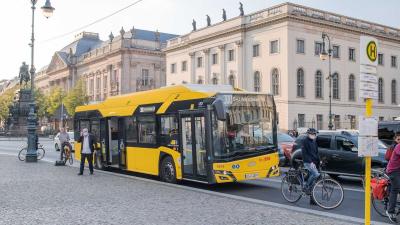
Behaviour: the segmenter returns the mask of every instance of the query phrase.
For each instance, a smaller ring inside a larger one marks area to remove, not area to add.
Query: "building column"
[[[236,63],[237,61],[237,77],[238,87],[240,88],[247,89],[246,83],[244,78],[243,69],[243,41],[241,40],[237,41],[235,43],[237,47],[237,58]]]
[[[204,79],[204,84],[209,84],[210,78],[210,59],[209,55],[210,49],[208,48],[206,49],[204,49],[203,52],[205,56],[204,58],[205,60],[204,59],[205,68],[204,66],[205,70]]]
[[[196,69],[195,52],[191,52],[189,53],[190,59],[190,63],[191,69],[190,67],[191,71],[190,69],[191,75],[191,80],[189,82],[193,84],[196,83],[196,75],[195,71]]]
[[[220,49],[220,79],[219,83],[221,84],[225,84],[227,79],[226,78],[226,70],[225,49],[225,45],[221,45],[217,47]]]

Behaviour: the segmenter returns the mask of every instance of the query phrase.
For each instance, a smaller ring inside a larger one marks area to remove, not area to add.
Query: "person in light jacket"
[[[81,135],[77,143],[81,143],[81,157],[80,170],[78,174],[79,175],[83,175],[84,168],[85,162],[85,158],[88,161],[90,174],[93,175],[93,154],[95,147],[96,143],[95,138],[93,134],[89,133],[87,128],[84,128],[81,133]]]

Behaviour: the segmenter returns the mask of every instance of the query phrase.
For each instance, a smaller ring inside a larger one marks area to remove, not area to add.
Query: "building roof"
[[[135,36],[133,37],[136,39],[152,41],[155,41],[156,39],[156,31],[152,31],[137,29],[135,29],[134,32]],[[162,42],[166,42],[168,40],[179,36],[179,35],[164,33],[159,32],[160,38],[159,36],[159,40]],[[131,37],[131,32],[128,32],[129,37]],[[126,35],[127,34],[123,35],[126,36]]]
[[[95,38],[91,36],[83,36],[81,37],[65,47],[58,52],[60,52],[66,53],[62,55],[59,55],[65,59],[68,57],[70,50],[71,49],[73,53],[77,56],[79,56],[87,52],[96,48],[102,44],[104,42],[99,39],[100,38]]]

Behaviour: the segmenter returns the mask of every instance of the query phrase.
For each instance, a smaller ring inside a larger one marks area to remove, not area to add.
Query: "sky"
[[[196,20],[198,29],[206,25],[206,15],[210,15],[212,23],[221,21],[222,7],[226,10],[228,19],[239,15],[239,0],[145,0],[101,22],[79,31],[48,41],[52,38],[75,30],[96,20],[114,12],[136,1],[137,0],[51,0],[51,4],[55,9],[53,17],[46,19],[42,14],[40,7],[44,5],[45,0],[38,0],[35,19],[35,66],[37,70],[49,64],[54,53],[73,41],[75,34],[84,31],[99,33],[101,40],[107,40],[111,31],[117,37],[122,26],[127,31],[133,27],[148,30],[158,30],[162,32],[182,35],[190,32],[192,28],[192,19]],[[0,80],[9,79],[18,75],[20,65],[24,60],[30,65],[30,49],[29,45],[31,32],[31,0],[6,0],[0,10],[0,27],[2,31],[0,37],[1,52],[0,57]],[[246,15],[284,2],[290,2],[357,18],[393,27],[400,28],[400,0],[373,1],[369,0],[292,0],[241,0]]]

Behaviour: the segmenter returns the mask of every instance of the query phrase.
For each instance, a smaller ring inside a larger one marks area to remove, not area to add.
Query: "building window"
[[[298,127],[305,127],[305,114],[298,114]]]
[[[273,69],[272,74],[272,91],[273,95],[279,95],[280,92],[279,75],[278,69],[274,68],[276,69]]]
[[[203,66],[203,64],[202,61],[203,63],[203,58],[201,57],[197,57],[197,67],[199,68]]]
[[[146,86],[150,85],[149,78],[149,70],[147,69],[142,69],[142,75],[141,80],[142,86]]]
[[[304,90],[304,70],[300,68],[300,69],[297,70],[297,97],[305,97]]]
[[[197,82],[199,84],[203,84],[204,82],[202,78],[199,78]]]
[[[392,80],[391,85],[391,100],[392,104],[396,104],[397,102],[397,89],[396,91],[397,87],[396,80]]]
[[[108,83],[107,79],[107,75],[104,75],[103,80],[103,88],[106,92],[107,89],[107,85]]]
[[[215,53],[213,54],[212,55],[212,63],[213,65],[218,64],[218,55],[219,54]]]
[[[323,115],[319,114],[316,115],[317,121],[317,130],[322,130],[323,128]]]
[[[383,116],[379,116],[379,121],[384,121],[384,117]]]
[[[355,54],[355,49],[353,48],[349,48],[349,60],[351,61],[355,61],[356,59],[356,55],[355,57],[356,52]]]
[[[182,61],[181,70],[183,71],[187,71],[187,61]]]
[[[380,103],[384,103],[384,96],[383,87],[384,89],[383,79],[381,78],[379,78],[378,83],[378,102]]]
[[[356,129],[356,116],[354,115],[348,115],[348,117],[350,121],[350,129]]]
[[[275,41],[271,41],[270,44],[270,53],[273,54],[278,53],[279,51],[279,44],[278,40],[273,40]]]
[[[156,142],[156,134],[155,129],[156,125],[156,121],[154,116],[139,116],[138,119],[138,127],[139,139],[139,143],[144,144],[155,144]]]
[[[397,68],[397,57],[395,56],[391,56],[391,67]]]
[[[384,54],[382,53],[378,53],[378,64],[380,65],[384,65]]]
[[[257,70],[254,74],[254,91],[256,92],[260,92],[260,82],[261,84],[260,79],[261,79],[260,76],[260,72],[258,71]]]
[[[171,65],[171,73],[175,73],[176,71],[176,64],[174,63],[172,64]]]
[[[353,74],[352,73],[349,77],[349,100],[351,101],[355,101],[355,78]]]
[[[257,45],[253,45],[253,57],[258,57],[259,55],[259,44],[255,44]]]
[[[101,99],[100,100],[101,96],[100,92],[101,90],[101,77],[97,77],[96,80],[96,101],[100,101]]]
[[[322,72],[319,70],[318,70],[315,75],[315,97],[318,98],[322,98],[323,96],[323,83]]]
[[[305,44],[304,40],[300,40],[298,39],[296,40],[297,46],[297,53],[301,53],[304,54],[305,52]]]
[[[340,58],[340,47],[336,45],[333,45],[332,52],[332,57],[335,58]]]
[[[332,76],[332,89],[333,99],[340,99],[339,78],[339,77],[338,73],[334,73]]]
[[[334,118],[334,123],[335,129],[341,129],[340,122],[340,115],[335,115]]]
[[[319,56],[322,51],[322,42],[315,42],[315,55],[318,56]]]
[[[215,85],[219,84],[218,83],[218,81],[217,74],[214,73],[212,80],[212,84]]]
[[[228,52],[228,61],[234,61],[234,50],[232,49],[231,48]]]
[[[93,95],[94,93],[94,79],[90,79],[89,87],[89,91],[90,95]]]
[[[229,77],[229,84],[233,87],[235,87],[235,78],[233,74],[232,73]]]

